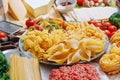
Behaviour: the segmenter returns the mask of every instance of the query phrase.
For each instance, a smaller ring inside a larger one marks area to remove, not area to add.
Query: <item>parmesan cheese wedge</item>
[[[23,0],[23,2],[25,6],[28,11],[33,17],[37,17],[41,15],[47,14],[48,12],[49,10],[50,12],[50,9],[55,0]]]
[[[8,3],[8,11],[11,15],[11,16],[17,20],[22,20],[27,16],[27,12],[26,7],[25,9],[23,2],[22,4],[22,0],[9,0]]]

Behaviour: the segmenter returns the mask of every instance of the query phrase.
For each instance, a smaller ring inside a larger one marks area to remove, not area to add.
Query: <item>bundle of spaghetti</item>
[[[22,57],[15,55],[11,55],[10,60],[10,80],[41,80],[40,72],[39,67],[39,63],[37,59],[35,58],[27,59],[29,58]]]

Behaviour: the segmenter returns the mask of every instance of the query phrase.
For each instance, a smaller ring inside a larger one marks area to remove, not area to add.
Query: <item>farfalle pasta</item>
[[[30,31],[29,31],[21,38],[23,42],[25,52],[26,51],[28,51],[33,54],[37,57],[40,59],[38,60],[54,62],[58,64],[62,64],[64,63],[71,64],[79,62],[84,60],[85,61],[90,61],[92,57],[94,57],[102,51],[104,50],[104,48],[106,41],[106,36],[103,31],[102,31],[98,28],[94,27],[94,25],[91,25],[86,22],[81,23],[75,22],[67,22],[63,23],[66,25],[66,30],[61,29],[63,28],[55,29],[53,29],[50,33],[48,29],[41,31],[34,30]],[[41,25],[49,24],[47,22],[43,22]],[[56,23],[60,23],[60,21]]]

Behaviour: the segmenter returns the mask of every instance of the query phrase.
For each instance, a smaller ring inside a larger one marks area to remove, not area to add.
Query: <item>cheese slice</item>
[[[47,14],[50,9],[50,8],[54,2],[56,0],[23,0],[25,6],[28,11],[32,16],[37,17],[41,15]]]
[[[9,0],[8,5],[8,10],[12,17],[16,19],[17,20],[23,20],[27,15],[27,11],[23,3],[22,4],[22,0]]]

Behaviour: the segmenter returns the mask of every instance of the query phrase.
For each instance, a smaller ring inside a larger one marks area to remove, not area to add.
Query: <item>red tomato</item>
[[[91,24],[95,24],[97,22],[93,20],[89,20],[88,23]]]
[[[95,2],[93,3],[98,3],[98,0],[92,0]]]
[[[82,6],[84,1],[85,0],[77,0],[77,4],[80,6]]]
[[[109,38],[111,37],[111,34],[109,30],[104,30],[104,31]]]
[[[110,22],[104,22],[103,25],[104,27],[108,27],[112,25]]]
[[[33,28],[34,26],[34,29],[39,30],[39,28],[40,28],[38,24],[34,24]]]
[[[0,38],[4,38],[8,36],[3,32],[0,32]]]
[[[107,27],[103,26],[99,28],[102,30],[107,30]]]
[[[110,33],[110,37],[111,37],[115,34],[115,30],[114,32]]]
[[[26,23],[25,23],[28,29],[31,25],[32,27],[35,23],[35,21],[29,18],[30,19],[26,20]]]
[[[117,27],[112,25],[113,26],[109,26],[108,29],[111,33],[112,32],[117,31]]]
[[[102,23],[100,22],[96,22],[94,25],[97,27],[103,27]]]

